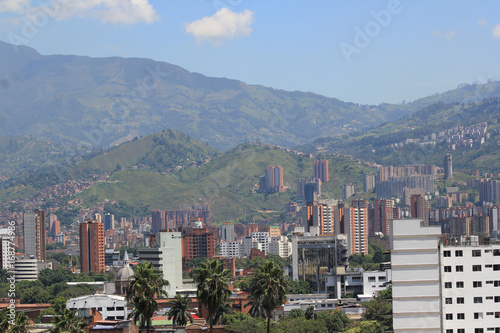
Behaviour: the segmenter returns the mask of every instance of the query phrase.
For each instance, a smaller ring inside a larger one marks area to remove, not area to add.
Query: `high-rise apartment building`
[[[105,270],[105,247],[104,224],[94,220],[89,220],[79,224],[80,242],[80,263],[82,272],[87,274],[91,271],[98,273]]]
[[[391,250],[392,272],[393,322],[394,332],[422,332],[424,327],[426,332],[464,333],[469,332],[500,332],[500,310],[497,305],[500,301],[500,297],[496,291],[500,285],[498,278],[500,271],[500,246],[496,244],[482,244],[478,236],[452,238],[440,241],[441,233],[440,226],[424,226],[421,220],[394,220],[391,232]]]
[[[215,254],[215,250],[216,238],[215,232],[210,231],[206,228],[200,228],[182,227],[182,258],[184,263],[194,258],[207,258],[212,259]]]
[[[115,229],[115,227],[114,214],[107,213],[104,217],[104,225],[105,231],[107,231]]]
[[[452,155],[450,154],[446,154],[444,157],[444,162],[443,160],[444,166],[444,179],[448,180],[452,180],[453,178],[453,174],[452,176],[453,171],[452,164]]]
[[[346,184],[342,186],[342,199],[345,200],[346,200],[355,194],[354,184]]]
[[[385,235],[389,235],[390,231],[390,222],[394,217],[394,204],[393,200],[383,199],[375,199],[374,212],[373,226],[370,227],[370,235],[375,235],[376,231],[382,233]]]
[[[410,208],[411,218],[422,219],[424,225],[429,225],[429,207],[428,202],[425,198],[425,197],[419,194],[417,195],[412,195],[410,201]]]
[[[375,175],[373,174],[364,174],[363,177],[363,192],[367,192],[372,191],[375,187]]]
[[[329,181],[328,160],[326,160],[320,159],[313,162],[313,178],[317,178],[321,179],[322,182],[327,182]]]
[[[284,191],[285,190],[284,186],[283,175],[283,167],[279,166],[270,166],[266,168],[265,184],[266,184],[265,192],[269,193],[280,192]]]
[[[35,213],[25,213],[23,218],[24,238],[24,253],[28,255],[33,256],[40,262],[46,262],[46,237],[45,214],[43,210],[35,210]]]
[[[211,225],[211,215],[210,204],[197,204],[195,205],[184,205],[178,210],[158,210],[152,211],[152,219],[151,232],[155,233],[161,230],[176,229],[182,226],[188,226],[190,219],[195,218],[201,219],[205,228]]]
[[[368,254],[368,209],[360,205],[357,207],[348,207],[344,208],[344,232],[346,235],[349,246],[349,255],[354,254]]]
[[[235,229],[233,224],[229,222],[224,222],[221,226],[221,240],[224,241],[234,241],[235,239]]]

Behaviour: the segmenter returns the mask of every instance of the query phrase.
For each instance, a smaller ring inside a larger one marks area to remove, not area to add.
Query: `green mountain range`
[[[500,159],[500,134],[499,130],[500,112],[500,98],[490,98],[481,101],[466,104],[462,103],[447,103],[439,102],[425,107],[402,119],[382,125],[368,131],[358,132],[340,137],[333,137],[317,139],[312,143],[298,148],[310,153],[348,153],[362,159],[386,165],[390,164],[394,165],[424,163],[442,165],[444,156],[447,152],[453,154],[453,162],[455,170],[478,169],[482,172],[497,172]],[[461,147],[457,143],[454,150],[451,146],[456,140],[445,135],[446,130],[465,128],[481,123],[487,123],[487,133],[482,144],[476,135],[464,135],[462,139],[474,141],[470,146]],[[434,133],[437,139],[430,139]],[[407,142],[415,139],[415,142]],[[441,139],[440,133],[444,135]]]
[[[178,66],[148,59],[110,57],[106,58],[93,58],[81,56],[41,55],[33,49],[0,42],[0,129],[3,136],[31,135],[48,139],[53,142],[67,140],[96,149],[125,142],[169,128],[180,131],[221,151],[227,151],[240,143],[257,141],[289,147],[307,143],[319,137],[335,136],[361,130],[367,130],[379,124],[401,118],[437,101],[452,102],[474,101],[493,96],[500,96],[498,85],[481,88],[477,86],[465,86],[450,92],[429,97],[407,104],[360,105],[322,96],[309,92],[283,91],[224,78],[213,78],[187,71]]]

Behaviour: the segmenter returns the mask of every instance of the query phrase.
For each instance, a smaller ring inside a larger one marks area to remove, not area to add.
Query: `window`
[[[488,296],[487,295],[486,300],[493,300],[493,296]]]
[[[451,271],[451,266],[444,266],[444,272],[451,272],[452,270]]]
[[[458,297],[457,300],[457,304],[464,304],[464,298],[462,297]]]
[[[481,255],[481,250],[472,250],[472,256],[475,257],[480,257]]]
[[[494,300],[496,303],[500,302],[500,296],[496,296],[495,295]]]
[[[484,283],[489,284],[493,284],[493,281],[487,281]]]
[[[465,329],[457,329],[457,333],[465,333]]]
[[[386,277],[384,276],[380,276],[379,278],[379,282],[381,282],[386,281]]]
[[[486,263],[485,268],[491,268],[494,266],[491,264],[487,264]]]
[[[484,333],[484,329],[482,328],[475,328],[474,332],[477,333]]]
[[[494,312],[488,312],[485,314],[489,316],[490,315],[494,315]]]
[[[456,250],[455,252],[455,256],[458,257],[463,257],[463,251],[461,250]]]
[[[445,288],[452,288],[452,282],[445,282]]]
[[[500,256],[500,250],[498,249],[494,249],[493,252],[493,256]]]
[[[445,304],[453,304],[452,299],[453,298],[446,298],[445,300]]]
[[[107,307],[107,311],[113,311],[116,309],[113,307]]]
[[[483,302],[482,297],[474,297],[473,301],[477,304],[477,303],[481,303]]]
[[[482,319],[483,317],[483,313],[474,313],[474,319]]]
[[[500,318],[500,312],[495,312],[495,318]]]
[[[119,311],[123,311],[124,309],[124,307],[116,307],[116,310]]]
[[[444,257],[451,257],[451,251],[444,251],[443,254]]]
[[[371,282],[375,282],[376,280],[376,278],[372,276],[370,276],[369,278],[368,276],[368,281]]]
[[[453,314],[451,313],[447,313],[446,316],[446,320],[453,320]]]
[[[453,329],[448,329],[447,328],[446,333],[453,333]]]
[[[97,309],[98,311],[102,311],[102,307],[98,307]]]
[[[482,287],[482,282],[480,281],[473,281],[473,288],[478,288]]]
[[[460,281],[456,282],[456,288],[464,288],[464,283],[463,281]]]
[[[500,281],[499,280],[495,280],[497,281],[494,281],[494,287],[500,287]]]
[[[477,272],[477,271],[481,271],[481,265],[473,265],[472,267],[472,271]]]
[[[456,268],[456,272],[463,272],[463,266],[461,265],[457,265]]]
[[[493,270],[495,271],[499,271],[500,269],[500,264],[496,264],[494,265],[493,266]]]
[[[462,320],[466,319],[465,318],[465,314],[463,313],[458,313],[457,315],[457,319]]]

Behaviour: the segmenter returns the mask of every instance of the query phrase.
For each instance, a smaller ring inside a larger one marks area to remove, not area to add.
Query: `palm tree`
[[[255,270],[255,274],[252,279],[253,288],[252,289],[252,295],[254,299],[261,299],[263,308],[265,311],[267,319],[267,333],[270,333],[270,323],[273,310],[277,307],[282,305],[286,300],[286,292],[288,288],[288,282],[284,275],[284,271],[272,261],[266,260],[262,265]]]
[[[155,311],[158,310],[158,305],[154,298],[162,296],[168,297],[168,293],[163,288],[169,286],[169,282],[163,279],[163,277],[158,273],[154,271],[153,264],[150,262],[142,262],[141,264],[137,265],[134,274],[134,279],[131,283],[126,298],[133,307],[133,309],[129,316],[133,318],[135,322],[140,321],[140,327],[146,327],[148,333],[150,332],[152,322],[151,319]]]
[[[259,298],[254,298],[254,296],[250,295],[249,299],[253,299],[244,306],[245,307],[251,306],[251,307],[248,313],[253,317],[256,318],[266,318],[266,313],[262,306],[262,300]]]
[[[87,323],[83,321],[83,319],[77,316],[75,311],[70,310],[66,308],[64,308],[57,312],[57,315],[53,318],[53,322],[55,325],[54,333],[60,333],[64,332],[75,333],[84,333]]]
[[[29,320],[27,316],[26,316],[24,312],[18,311],[15,316],[14,325],[9,328],[8,332],[15,333],[24,333],[28,332],[27,327],[29,324]]]
[[[231,305],[230,304],[234,302],[231,300],[227,302],[226,301],[223,305],[221,302],[217,308],[213,318],[213,324],[217,324],[221,322],[224,318],[226,314],[234,314],[234,312]]]
[[[193,324],[193,317],[190,311],[196,311],[188,306],[191,300],[187,295],[183,297],[179,294],[177,294],[175,299],[169,303],[171,307],[167,314],[169,321],[172,317],[173,323],[176,326],[186,326],[188,321]]]
[[[229,298],[231,294],[228,286],[231,276],[230,270],[224,269],[221,263],[217,259],[209,260],[208,259],[198,267],[193,270],[194,281],[197,283],[197,295],[198,301],[206,307],[208,312],[207,320],[210,326],[210,332],[213,332],[213,322],[214,316],[220,304],[224,304]]]

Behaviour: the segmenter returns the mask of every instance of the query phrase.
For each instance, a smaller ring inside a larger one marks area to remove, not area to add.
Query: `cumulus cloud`
[[[498,38],[500,38],[500,23],[498,24],[494,27],[492,31],[493,37]]]
[[[254,21],[253,12],[247,9],[241,13],[233,12],[227,8],[222,8],[214,14],[214,15],[197,20],[190,23],[185,27],[185,31],[195,36],[197,42],[208,41],[216,45],[222,42],[222,41],[244,36],[248,36],[252,33],[251,25]]]
[[[450,39],[455,35],[456,35],[456,31],[443,32],[439,31],[435,31],[430,35],[433,37],[439,37],[443,38]]]
[[[0,0],[0,12],[4,12],[17,13],[21,14],[25,12],[30,6],[30,0]]]
[[[41,11],[47,12],[54,18],[58,20],[62,20],[74,17],[91,17],[99,19],[102,23],[123,24],[131,24],[141,22],[152,23],[160,18],[157,13],[149,2],[149,0],[80,0],[76,1],[72,0],[55,0],[44,2],[37,1],[37,6],[33,5],[32,0],[0,0],[0,12],[7,12],[24,14],[28,17],[32,16]]]

